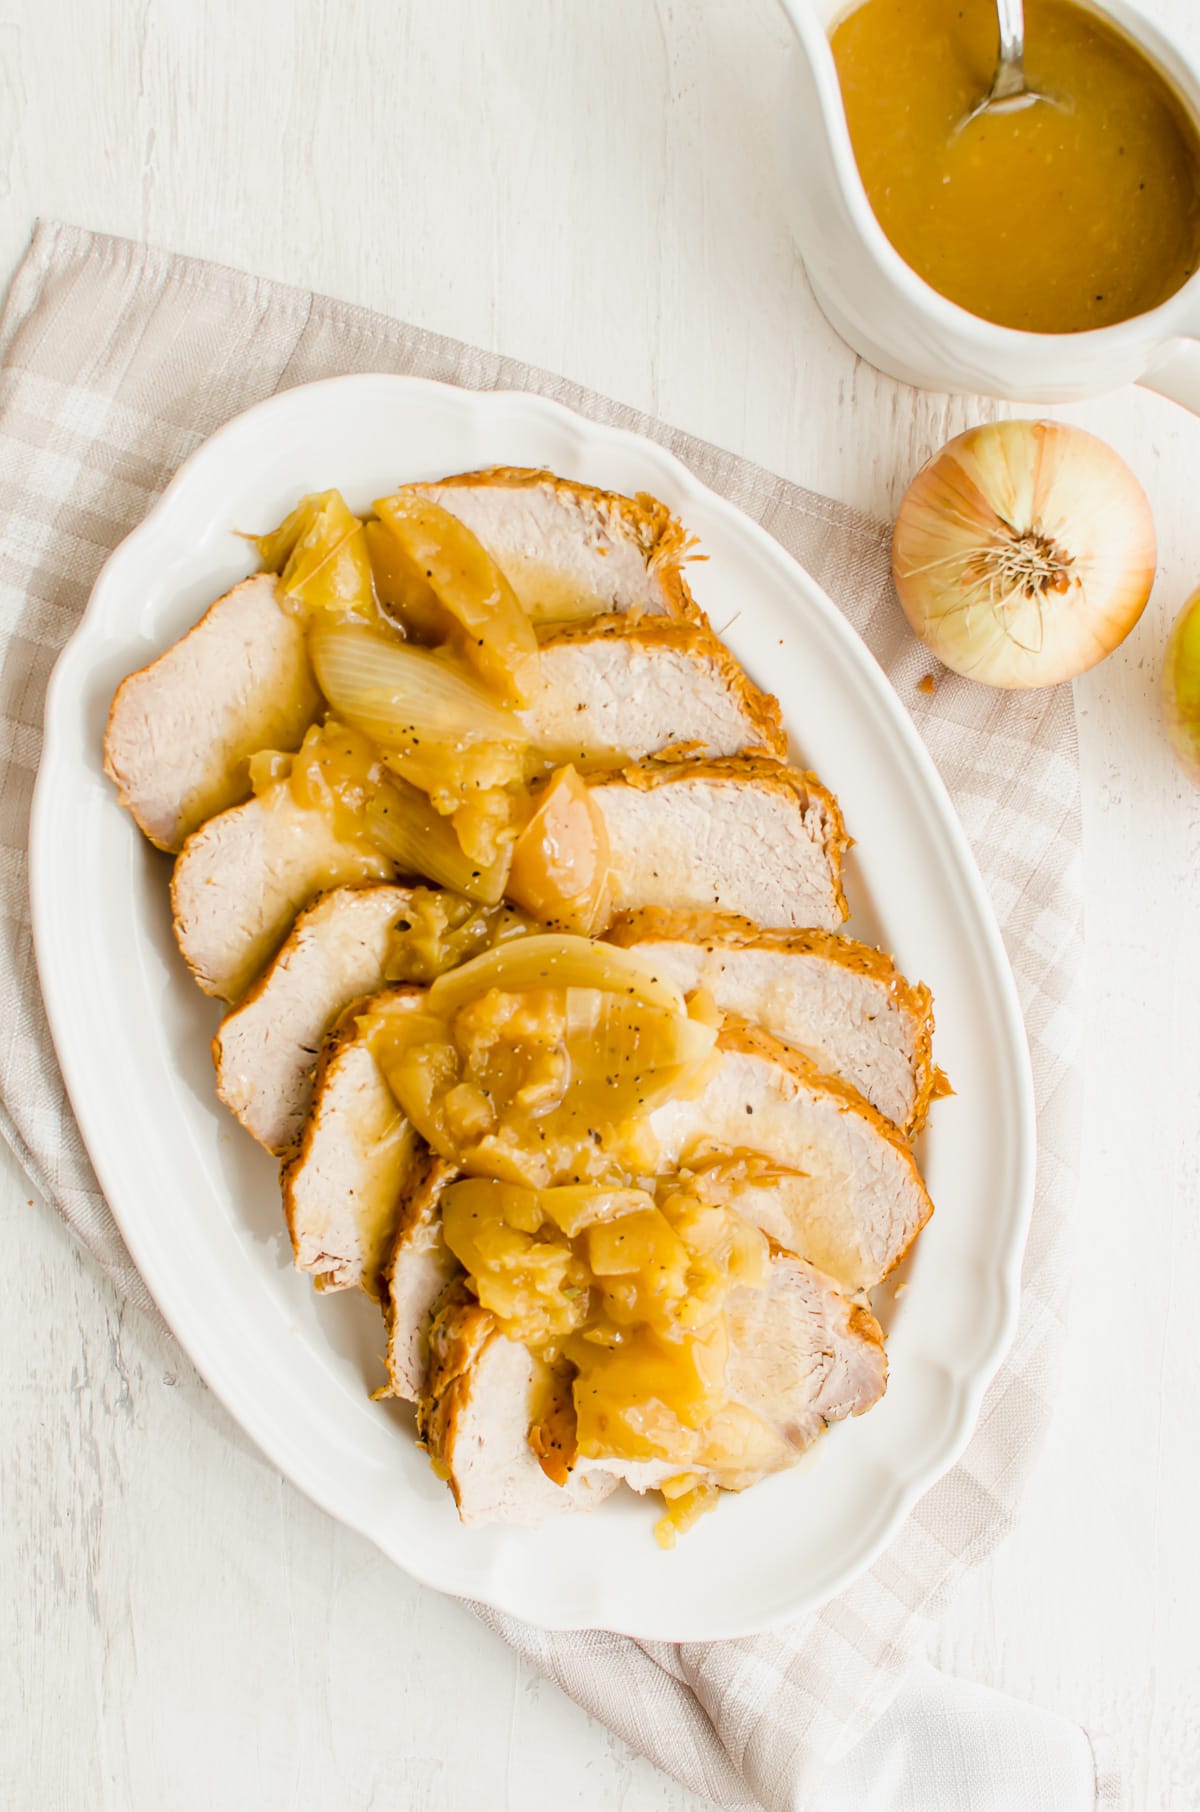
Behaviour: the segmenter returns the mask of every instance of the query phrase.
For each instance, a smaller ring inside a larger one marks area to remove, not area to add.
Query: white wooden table
[[[766,0],[25,0],[0,3],[0,274],[19,260],[35,213],[139,237],[339,295],[561,371],[836,496],[888,514],[921,459],[992,405],[911,392],[858,363],[817,315],[789,234],[786,29]],[[683,1812],[695,1802],[530,1673],[456,1605],[418,1588],[278,1479],[209,1396],[179,1352],[118,1300],[4,1155],[0,1185],[5,1261],[0,1274],[0,1804],[14,1812],[221,1812],[350,1809]],[[1161,575],[1144,622],[1121,652],[1077,689],[1085,781],[1090,990],[1082,1229],[1070,1350],[1058,1417],[1016,1532],[947,1618],[936,1651],[944,1665],[1108,1730],[1124,1749],[1136,1812],[1200,1807],[1200,1572],[1194,1564],[1200,1387],[1193,1308],[1200,1265],[1200,798],[1174,772],[1159,728],[1158,669],[1167,622],[1200,576],[1200,424],[1151,394],[1131,390],[1065,413],[1112,440],[1146,484],[1161,529]],[[1148,0],[1198,60],[1200,18],[1189,0]]]

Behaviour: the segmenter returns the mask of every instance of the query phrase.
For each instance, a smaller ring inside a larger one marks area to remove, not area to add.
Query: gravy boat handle
[[[1200,335],[1179,337],[1167,342],[1166,356],[1137,380],[1140,385],[1167,397],[1194,413],[1200,416]]]

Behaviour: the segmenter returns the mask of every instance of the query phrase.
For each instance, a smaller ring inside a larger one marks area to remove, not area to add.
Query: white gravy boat
[[[1137,381],[1200,413],[1200,270],[1156,309],[1118,324],[1074,334],[1034,334],[998,326],[974,316],[929,287],[895,251],[873,214],[856,167],[828,36],[833,21],[847,10],[846,0],[780,0],[799,47],[791,93],[795,166],[802,174],[796,199],[798,243],[819,305],[842,338],[870,363],[902,381],[928,389],[988,394],[1013,401],[1070,402]],[[1130,0],[1107,0],[1090,6],[1136,43],[1169,79],[1200,132],[1200,75]]]

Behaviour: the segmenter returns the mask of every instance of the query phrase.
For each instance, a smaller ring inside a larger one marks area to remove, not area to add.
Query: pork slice
[[[410,888],[384,885],[339,888],[323,895],[301,913],[277,955],[233,1011],[226,1016],[211,1044],[219,1097],[251,1135],[278,1157],[293,1148],[299,1138],[311,1095],[313,1073],[324,1036],[349,1002],[382,988],[391,931],[412,900]]]
[[[720,910],[740,914],[764,926],[836,928],[848,916],[840,871],[847,840],[836,800],[812,777],[771,759],[737,757],[713,762],[650,763],[588,778],[606,827],[613,860],[613,910],[619,912],[655,905],[682,911]]]
[[[763,1155],[788,1174],[739,1187],[732,1206],[786,1251],[804,1258],[852,1291],[870,1289],[896,1265],[932,1213],[932,1204],[904,1136],[845,1081],[821,1073],[809,1059],[754,1026],[727,1019],[718,1037],[718,1060],[705,1087],[693,1098],[671,1100],[650,1117],[661,1151],[660,1169],[699,1160],[708,1151],[749,1151]]]
[[[810,1057],[820,1070],[847,1079],[879,1112],[912,1135],[923,1124],[937,1079],[931,1053],[933,1014],[929,988],[907,982],[888,955],[846,937],[826,931],[766,931],[731,915],[674,913],[652,908],[621,917],[608,932],[608,939],[642,955],[686,993],[704,986],[722,1010],[757,1024]]]
[[[728,1296],[724,1310],[730,1342],[724,1387],[732,1402],[759,1420],[753,1447],[736,1460],[697,1468],[699,1478],[731,1490],[743,1490],[770,1473],[792,1467],[831,1422],[862,1414],[879,1400],[886,1386],[887,1364],[881,1328],[867,1307],[844,1296],[829,1277],[801,1259],[781,1254],[773,1257],[765,1289],[738,1288]],[[612,1460],[591,1461],[639,1491],[655,1488],[682,1470],[676,1462]]]
[[[636,620],[609,616],[560,631],[540,645],[540,690],[521,714],[532,743],[562,761],[589,761],[611,750],[626,761],[638,761],[661,750],[686,748],[689,754],[717,757],[752,751],[782,757],[787,749],[777,700],[756,688],[724,645],[704,626],[660,617]]]
[[[407,1179],[423,1148],[392,1094],[358,1026],[358,1003],[346,1010],[326,1041],[315,1075],[311,1105],[297,1152],[281,1166],[281,1191],[297,1268],[312,1275],[320,1289],[339,1289],[357,1285],[378,1296],[381,1272],[392,1246]],[[419,1003],[425,994],[422,988],[402,986],[372,997],[372,1006],[388,1001]]]
[[[415,1158],[402,1193],[394,1242],[385,1269],[383,1299],[387,1338],[386,1360],[392,1396],[416,1403],[425,1393],[429,1362],[429,1328],[434,1309],[461,1268],[442,1238],[440,1203],[441,1189],[459,1173],[454,1165],[426,1150]]]
[[[309,662],[303,622],[278,607],[273,573],[249,578],[216,602],[190,631],[150,665],[124,679],[113,700],[105,741],[105,768],[141,829],[156,846],[175,853],[202,822],[249,796],[248,757],[263,749],[295,750],[322,707]]]
[[[863,1414],[882,1397],[887,1383],[887,1362],[881,1327],[867,1306],[844,1295],[827,1275],[799,1258],[781,1254],[772,1259],[767,1289],[742,1288],[732,1292],[725,1306],[730,1345],[725,1384],[732,1398],[761,1416],[798,1456],[830,1423]]]
[[[463,1523],[504,1522],[535,1525],[557,1514],[593,1507],[617,1488],[618,1479],[587,1464],[577,1465],[562,1487],[549,1480],[531,1449],[528,1436],[545,1380],[545,1366],[523,1346],[502,1336],[492,1316],[463,1289],[452,1291],[430,1330],[430,1371],[419,1411],[419,1425],[435,1465],[449,1483]]]
[[[210,819],[188,839],[174,866],[171,893],[176,938],[186,963],[202,991],[230,1002],[238,1000],[283,942],[299,910],[321,892],[349,884],[393,879],[395,869],[386,857],[364,843],[339,839],[325,813],[296,805],[285,789],[274,796],[252,799]]]
[[[464,523],[490,552],[534,622],[552,622],[608,613],[636,613],[702,619],[682,574],[689,538],[664,504],[645,494],[632,498],[568,481],[542,469],[494,468],[410,487],[440,505]]]

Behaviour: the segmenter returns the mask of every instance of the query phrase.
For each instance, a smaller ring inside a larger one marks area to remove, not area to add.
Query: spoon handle
[[[1000,99],[1022,92],[1025,87],[1023,62],[1024,50],[1024,31],[1023,0],[996,0],[999,29],[999,62],[989,99]]]

